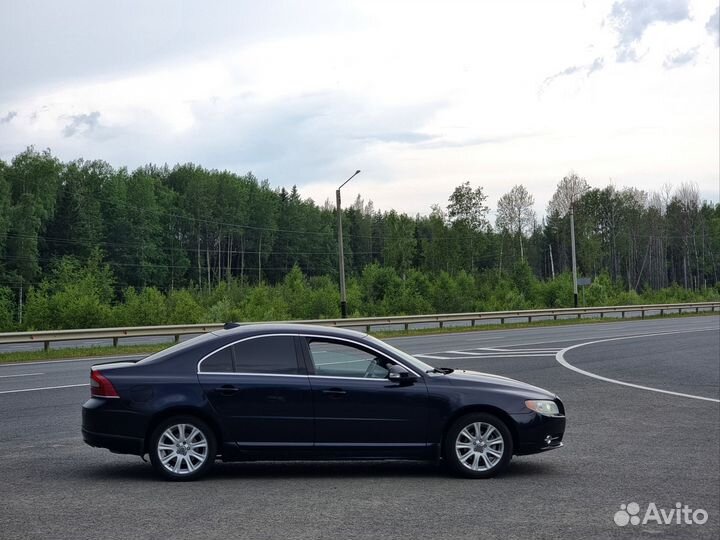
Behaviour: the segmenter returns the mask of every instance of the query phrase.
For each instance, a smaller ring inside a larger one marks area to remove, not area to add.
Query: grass
[[[151,354],[172,346],[172,342],[167,343],[109,346],[73,347],[33,351],[24,351],[5,353],[0,353],[0,364],[89,358]],[[474,327],[468,326],[462,326],[439,328],[429,328],[370,332],[374,337],[383,338],[459,333],[539,327],[622,322],[630,320],[640,320],[640,317],[618,318],[605,318],[594,317],[581,319],[539,320],[529,323],[482,324]],[[644,320],[666,318],[692,317],[718,315],[713,312],[706,311],[698,313],[690,313],[646,316]]]
[[[21,351],[5,353],[0,353],[0,364],[26,362],[59,360],[74,359],[117,356],[140,355],[151,354],[162,350],[174,344],[170,342],[168,343],[133,345],[121,345],[116,347],[110,346],[72,347],[33,351]]]

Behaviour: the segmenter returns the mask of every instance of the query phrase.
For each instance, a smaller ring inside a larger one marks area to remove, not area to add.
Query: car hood
[[[524,393],[530,398],[547,399],[552,399],[557,396],[549,391],[517,380],[497,375],[473,371],[463,370],[455,370],[452,373],[445,375],[451,384],[464,386],[493,387],[515,391],[519,394]]]

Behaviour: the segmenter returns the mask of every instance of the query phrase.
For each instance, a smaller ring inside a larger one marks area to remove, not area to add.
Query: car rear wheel
[[[495,416],[487,413],[473,413],[464,416],[455,421],[447,432],[444,443],[443,456],[450,469],[455,473],[465,477],[474,478],[486,478],[494,476],[504,470],[508,465],[512,456],[513,444],[511,433],[505,423]]]
[[[151,436],[149,452],[151,462],[156,471],[164,477],[171,480],[180,481],[194,480],[204,475],[212,465],[216,454],[216,443],[214,433],[207,424],[197,418],[189,416],[176,416],[168,419],[160,423],[154,430]]]

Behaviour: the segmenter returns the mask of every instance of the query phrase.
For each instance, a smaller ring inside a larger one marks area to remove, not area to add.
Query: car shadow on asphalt
[[[417,478],[445,478],[463,480],[450,474],[442,464],[433,462],[411,461],[311,461],[235,462],[229,463],[217,462],[202,481],[221,481],[227,479],[271,479],[346,478],[390,478],[394,477]],[[87,467],[83,473],[87,478],[101,480],[116,479],[152,481],[163,481],[153,470],[150,464],[139,461],[133,463],[121,464],[113,463]],[[514,462],[497,480],[556,474],[556,464],[519,460]]]

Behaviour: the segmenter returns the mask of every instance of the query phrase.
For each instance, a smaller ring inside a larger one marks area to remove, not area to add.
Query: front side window
[[[278,374],[298,374],[299,370],[294,340],[293,336],[269,336],[245,340],[232,346],[235,362],[235,371],[241,373]]]
[[[316,375],[381,379],[387,378],[391,361],[384,357],[351,345],[336,342],[313,339],[309,341],[310,354]]]

